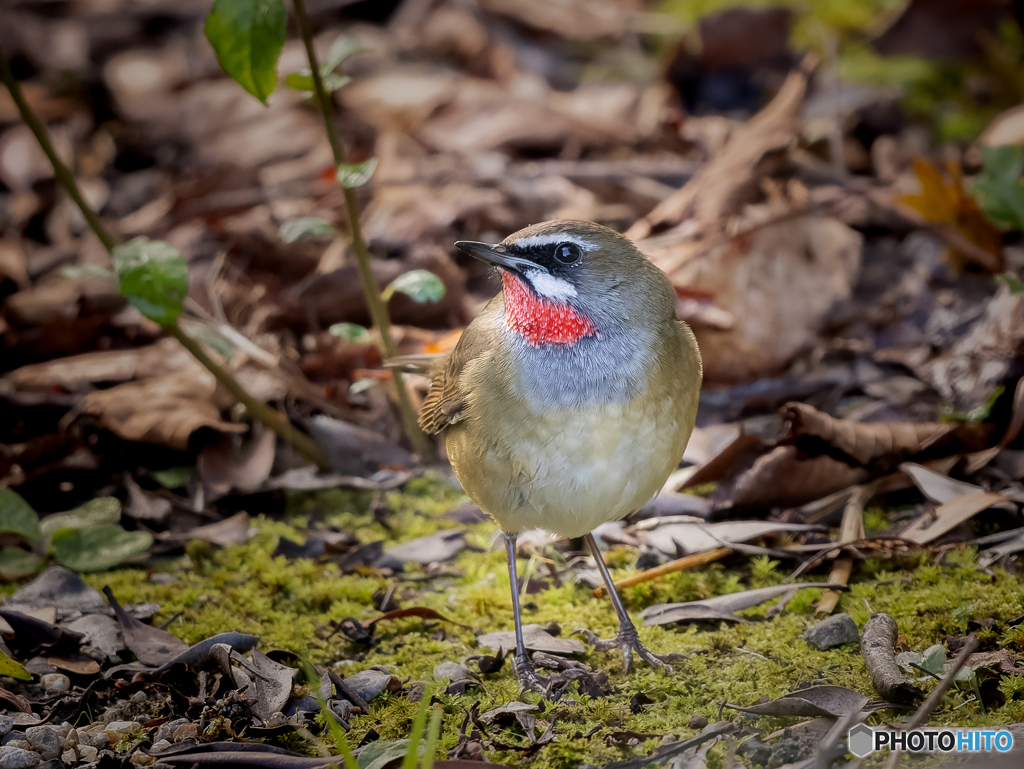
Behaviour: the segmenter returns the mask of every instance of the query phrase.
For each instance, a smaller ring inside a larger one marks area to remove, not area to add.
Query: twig
[[[922,692],[903,676],[895,660],[895,647],[898,637],[898,628],[894,619],[887,614],[879,613],[871,616],[863,628],[861,647],[866,666],[873,685],[884,699],[895,702],[908,702],[922,697]]]
[[[210,358],[199,344],[185,334],[177,323],[162,327],[180,342],[244,405],[254,417],[280,436],[301,454],[322,467],[329,467],[326,453],[321,446],[292,426],[285,416],[249,394],[229,372]],[[80,193],[74,177],[56,154],[45,129],[24,97],[4,53],[0,48],[0,78],[9,90],[23,118],[52,164],[56,178],[69,194],[80,210],[90,227],[108,250],[112,252],[118,244]]]
[[[117,243],[101,222],[98,216],[84,200],[73,176],[57,155],[44,127],[24,97],[19,84],[14,76],[7,58],[0,48],[0,77],[8,89],[24,120],[51,163],[57,180],[73,199],[92,229],[107,249],[112,250]]]
[[[615,582],[616,589],[621,589],[655,579],[672,573],[702,566],[721,559],[733,553],[732,548],[722,547],[686,556],[661,565]],[[600,598],[604,593],[604,587],[594,588],[593,595]]]
[[[976,636],[972,634],[966,640],[962,649],[953,662],[950,670],[942,680],[930,693],[911,719],[903,728],[908,732],[918,728],[926,722],[935,708],[954,681],[956,676],[979,646],[979,642]]]
[[[865,534],[863,522],[863,510],[866,503],[875,493],[875,484],[866,484],[855,487],[846,505],[838,539],[844,542],[863,538]],[[852,574],[854,559],[849,556],[836,559],[828,580],[829,583],[847,585]],[[841,595],[839,591],[831,590],[822,595],[816,610],[816,614],[829,614],[835,609]]]
[[[392,337],[390,320],[386,306],[381,297],[381,289],[371,267],[370,255],[362,235],[357,204],[354,192],[350,187],[342,185],[349,224],[352,248],[356,255],[359,279],[373,324],[378,328],[384,357],[391,358],[396,357],[397,349]],[[315,92],[331,147],[335,166],[341,166],[345,161],[345,155],[335,127],[332,100],[322,81],[319,64],[314,48],[312,30],[305,8],[304,0],[293,0],[294,10],[307,55]],[[434,446],[420,428],[403,377],[399,371],[395,370],[393,376],[396,394],[406,433],[414,449],[425,463],[429,463],[435,456]]]

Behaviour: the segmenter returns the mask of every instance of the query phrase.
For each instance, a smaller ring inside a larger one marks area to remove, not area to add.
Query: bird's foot
[[[512,657],[513,671],[518,681],[521,692],[531,691],[546,697],[548,693],[548,685],[545,680],[536,672],[532,664],[525,656],[521,657],[517,655]]]
[[[593,646],[596,651],[608,651],[618,648],[622,651],[625,671],[629,671],[632,665],[634,651],[645,662],[655,669],[661,669],[670,674],[674,671],[669,662],[687,659],[687,655],[680,653],[672,653],[664,655],[654,654],[643,645],[634,626],[630,623],[621,624],[618,634],[608,639],[602,639],[589,630],[579,630],[574,633],[581,635]]]

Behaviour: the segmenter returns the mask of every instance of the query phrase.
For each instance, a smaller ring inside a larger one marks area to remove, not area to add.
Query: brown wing
[[[420,427],[428,434],[436,434],[463,418],[464,398],[461,386],[461,377],[466,364],[487,352],[490,346],[491,335],[497,331],[494,326],[495,314],[503,312],[500,294],[485,309],[465,330],[445,364],[433,378],[419,417]]]

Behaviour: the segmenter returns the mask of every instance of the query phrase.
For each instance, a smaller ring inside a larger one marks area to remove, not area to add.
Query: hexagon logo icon
[[[860,758],[869,755],[873,750],[873,736],[874,730],[870,727],[863,724],[859,724],[848,731],[848,744],[850,752]]]

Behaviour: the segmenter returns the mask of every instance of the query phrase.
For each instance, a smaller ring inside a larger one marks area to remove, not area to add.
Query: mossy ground
[[[96,588],[109,584],[122,602],[155,601],[163,606],[157,620],[178,616],[167,628],[190,644],[221,631],[237,630],[262,636],[261,649],[285,648],[349,674],[376,664],[392,666],[399,678],[430,682],[436,664],[480,653],[473,633],[512,628],[511,604],[503,551],[490,549],[495,527],[489,523],[468,527],[468,548],[433,577],[414,570],[401,576],[397,593],[403,606],[427,606],[474,630],[413,618],[379,624],[379,643],[366,651],[331,633],[330,620],[378,616],[373,597],[397,579],[374,574],[341,575],[335,565],[271,556],[280,535],[301,539],[297,527],[314,520],[342,526],[367,542],[383,538],[397,543],[456,525],[439,517],[441,512],[467,501],[441,477],[417,478],[387,497],[387,515],[373,514],[368,494],[337,491],[294,497],[283,519],[256,518],[257,535],[248,544],[216,551],[198,546],[167,569],[178,577],[172,584],[150,585],[138,570],[126,569],[88,577]],[[812,681],[850,687],[876,699],[858,645],[819,652],[798,637],[810,625],[821,590],[802,590],[776,619],[765,620],[766,605],[742,612],[752,624],[641,628],[642,641],[656,652],[680,651],[692,655],[669,676],[640,665],[626,676],[619,654],[588,653],[586,662],[607,669],[616,693],[599,700],[577,695],[574,683],[563,701],[542,717],[557,719],[557,740],[528,755],[512,751],[490,753],[491,761],[535,767],[574,767],[583,762],[601,765],[658,745],[656,736],[633,748],[614,747],[606,740],[610,730],[686,738],[696,732],[686,725],[695,713],[716,720],[721,702],[749,705],[764,695],[774,698]],[[933,554],[896,562],[866,561],[859,566],[852,589],[841,598],[837,611],[847,611],[862,627],[873,610],[893,615],[911,648],[920,650],[964,631],[970,618],[994,617],[1002,626],[1022,613],[1021,580],[1000,570],[991,578],[975,569],[971,550],[951,553],[938,565]],[[675,575],[626,590],[622,596],[632,613],[654,602],[691,600],[781,582],[787,569],[764,559],[739,559],[733,563]],[[617,629],[609,600],[594,598],[586,585],[568,583],[527,597],[525,622],[557,622],[566,634],[583,626],[605,637]],[[953,692],[932,717],[933,725],[994,725],[1024,721],[1024,686],[1013,680],[1003,683],[1009,697],[1003,707],[985,713],[968,692]],[[485,677],[485,689],[458,696],[438,695],[444,708],[443,747],[454,747],[466,712],[477,701],[482,712],[518,697],[510,664],[497,674]],[[397,695],[383,695],[373,702],[369,714],[353,718],[351,739],[357,743],[372,727],[385,739],[407,738],[416,705]],[[1011,630],[1001,636],[982,632],[983,648],[1024,649],[1024,634]],[[767,734],[800,720],[764,717],[753,723]],[[631,554],[624,550],[610,554],[616,577],[627,575]],[[630,697],[643,691],[654,703],[641,713],[630,712]],[[495,737],[508,744],[527,744],[520,730],[496,731]],[[709,752],[710,767],[723,766],[724,749],[720,746]],[[896,715],[887,710],[872,719],[876,724]],[[587,737],[593,726],[605,727]]]

